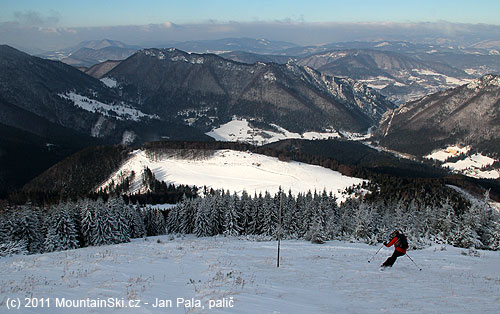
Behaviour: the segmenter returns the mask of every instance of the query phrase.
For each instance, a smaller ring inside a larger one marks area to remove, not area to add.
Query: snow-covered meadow
[[[194,185],[200,187],[205,185],[214,189],[223,189],[240,194],[244,190],[251,194],[267,191],[271,193],[276,193],[280,187],[286,191],[290,190],[295,194],[314,190],[332,192],[340,199],[346,199],[342,193],[346,188],[362,183],[363,179],[345,176],[338,172],[322,167],[292,161],[288,162],[281,161],[276,158],[248,152],[229,150],[219,150],[209,157],[201,159],[184,159],[171,156],[156,158],[147,154],[145,150],[137,150],[132,155],[130,159],[126,162],[105,182],[98,189],[105,188],[113,182],[120,182],[121,178],[128,176],[134,171],[136,178],[132,181],[130,192],[144,191],[144,186],[141,175],[145,167],[149,168],[154,174],[157,180],[175,184]]]
[[[500,170],[497,169],[483,170],[484,167],[491,166],[495,163],[496,160],[490,157],[477,153],[471,155],[467,155],[470,150],[470,146],[462,147],[454,145],[443,149],[433,151],[432,153],[424,157],[429,159],[433,159],[445,162],[447,158],[460,156],[460,154],[465,154],[460,160],[453,162],[447,162],[442,164],[443,167],[447,167],[453,171],[459,173],[472,177],[477,178],[495,179],[500,178]]]
[[[17,255],[0,259],[0,312],[8,313],[7,305],[16,305],[18,297],[22,306],[26,305],[25,298],[43,298],[45,307],[37,300],[38,308],[20,308],[20,313],[218,313],[497,313],[500,306],[500,255],[498,251],[470,251],[449,246],[435,246],[408,253],[423,271],[421,271],[406,257],[400,257],[392,269],[381,272],[378,267],[393,250],[383,248],[375,257],[371,263],[367,262],[379,247],[364,244],[333,241],[320,245],[302,241],[288,240],[281,242],[281,268],[276,267],[277,241],[260,242],[231,237],[196,238],[190,235],[180,238],[167,235],[134,240],[130,243],[24,256]],[[56,307],[56,301],[61,302],[64,297],[67,304],[72,300],[113,300],[115,306],[106,308],[72,308]],[[160,299],[168,308],[153,307]],[[225,307],[209,309],[210,305],[220,305]]]
[[[156,119],[160,118],[156,115],[149,115],[142,112],[123,103],[123,102],[119,105],[112,105],[106,104],[90,98],[77,94],[73,92],[69,92],[65,94],[57,94],[62,98],[69,100],[73,102],[74,106],[78,107],[82,109],[93,113],[98,112],[104,116],[113,116],[120,120],[128,120],[139,121],[144,118],[151,119]]]
[[[340,137],[339,133],[333,130],[329,132],[306,132],[302,134],[291,132],[277,125],[272,125],[275,129],[274,131],[261,129],[251,126],[247,120],[234,118],[233,120],[214,129],[206,134],[218,141],[244,142],[259,145],[263,145],[287,139],[303,139],[310,140],[336,138]]]

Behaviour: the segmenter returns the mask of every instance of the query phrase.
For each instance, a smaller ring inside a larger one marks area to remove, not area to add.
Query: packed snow
[[[263,145],[287,139],[305,139],[309,140],[322,139],[336,138],[340,137],[339,133],[333,130],[329,132],[306,132],[302,134],[291,132],[279,126],[273,124],[275,131],[261,129],[252,127],[246,119],[238,119],[236,118],[231,121],[216,128],[206,134],[219,141],[244,142],[259,145]]]
[[[130,193],[134,193],[145,189],[141,176],[145,167],[149,168],[154,174],[157,180],[166,182],[168,184],[181,184],[200,187],[206,186],[210,188],[228,190],[232,192],[241,193],[244,189],[250,194],[268,191],[272,194],[278,192],[280,186],[286,191],[291,190],[295,195],[301,192],[305,193],[310,190],[333,192],[341,201],[346,196],[340,193],[348,187],[363,183],[362,179],[345,176],[335,171],[322,167],[292,161],[288,162],[281,161],[275,158],[248,152],[225,150],[215,151],[212,156],[201,159],[182,159],[175,156],[155,157],[142,150],[138,150],[133,153],[131,158],[104,183],[97,190],[108,187],[112,182],[117,183],[134,172],[135,177],[131,185]]]
[[[75,106],[90,112],[99,113],[104,116],[112,116],[120,120],[128,120],[139,121],[143,118],[158,119],[158,116],[154,115],[149,115],[142,112],[138,110],[128,106],[122,103],[121,105],[112,105],[106,104],[90,98],[77,94],[73,92],[69,92],[65,94],[58,94],[61,98],[67,99],[73,102]]]
[[[296,240],[281,241],[280,268],[276,268],[277,246],[276,241],[260,242],[231,237],[196,238],[190,235],[180,238],[167,235],[134,240],[130,243],[24,256],[18,255],[0,259],[0,311],[6,313],[19,302],[20,313],[282,313],[498,313],[500,301],[499,251],[471,251],[448,246],[436,246],[407,253],[418,266],[405,256],[399,258],[393,268],[381,272],[378,267],[393,250],[384,248],[368,263],[379,247],[365,244],[330,241],[322,245]],[[102,308],[85,307],[99,302]],[[62,307],[78,303],[76,307]]]

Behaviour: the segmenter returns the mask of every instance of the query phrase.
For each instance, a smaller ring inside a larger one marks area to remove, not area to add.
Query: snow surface
[[[173,156],[155,159],[142,150],[138,150],[133,153],[131,158],[126,162],[104,183],[96,189],[104,188],[110,185],[112,181],[116,183],[121,182],[120,178],[129,176],[133,170],[135,174],[135,178],[131,185],[131,194],[143,190],[142,178],[143,168],[148,167],[155,175],[156,179],[168,183],[190,185],[201,187],[206,186],[210,188],[227,190],[239,193],[245,190],[250,194],[268,191],[273,194],[278,192],[280,185],[284,191],[291,190],[295,195],[300,192],[330,190],[338,197],[339,201],[346,197],[340,193],[348,187],[363,183],[362,179],[345,176],[338,172],[322,167],[292,161],[288,162],[280,161],[276,158],[245,152],[226,150],[215,151],[214,155],[205,159],[180,159]]]
[[[112,88],[116,88],[118,85],[118,83],[114,78],[106,77],[99,80],[104,83],[107,87]]]
[[[423,157],[425,158],[438,160],[442,162],[444,162],[447,158],[452,157],[454,157],[462,153],[466,154],[470,149],[470,146],[462,147],[455,145],[451,146],[446,147],[448,148],[433,151],[432,153]]]
[[[296,240],[281,241],[280,268],[276,267],[277,243],[249,241],[231,237],[196,238],[190,235],[180,239],[167,235],[134,240],[130,243],[26,256],[13,256],[0,259],[0,312],[7,313],[7,300],[19,298],[24,305],[24,297],[50,299],[50,308],[22,308],[19,313],[223,313],[403,313],[498,313],[500,302],[499,251],[478,251],[479,257],[469,255],[467,250],[446,246],[436,246],[417,251],[408,251],[409,256],[421,267],[422,272],[405,256],[399,258],[393,268],[381,272],[378,267],[393,251],[384,247],[370,263],[366,263],[379,247],[365,244],[330,241],[322,245]],[[55,308],[56,298],[69,300],[118,298],[127,306],[129,301],[141,308]],[[156,299],[172,300],[172,308],[154,308]],[[210,300],[226,300],[225,308],[209,309]],[[200,308],[185,307],[185,303],[177,304],[177,297],[199,303]]]
[[[481,170],[483,167],[492,165],[497,160],[477,153],[467,157],[465,159],[454,162],[443,163],[442,167],[447,167],[456,172],[472,177],[476,178],[495,179],[500,178],[500,172],[498,169],[488,170]],[[443,162],[448,158],[457,156],[462,153],[467,154],[471,146],[461,147],[457,145],[453,145],[441,150],[437,150],[426,156],[423,158],[434,159]]]
[[[121,105],[111,105],[103,103],[93,99],[77,94],[73,92],[69,92],[65,94],[58,94],[61,98],[67,99],[73,102],[75,106],[90,112],[96,113],[97,112],[104,116],[113,116],[120,120],[129,120],[138,121],[142,118],[158,119],[158,116],[154,115],[149,115],[142,112],[138,110],[128,106],[122,103]],[[110,111],[114,113],[114,115],[110,115]]]
[[[456,172],[460,172],[466,175],[477,178],[495,179],[500,178],[500,171],[495,169],[486,171],[480,168],[491,165],[496,161],[494,159],[480,154],[475,154],[470,156],[463,160],[458,161],[453,163],[447,163],[443,164],[443,167],[448,167]]]
[[[497,76],[489,74],[471,81],[467,86],[467,88],[475,90],[476,89],[484,88],[488,86],[491,87],[500,87],[500,76]]]
[[[258,145],[262,145],[286,139],[291,139],[295,138],[312,140],[317,139],[321,139],[336,138],[340,137],[339,133],[335,131],[325,132],[308,132],[301,134],[291,132],[279,126],[273,124],[277,131],[264,130],[251,127],[246,119],[238,119],[236,118],[231,121],[216,128],[206,134],[219,141],[244,142]]]

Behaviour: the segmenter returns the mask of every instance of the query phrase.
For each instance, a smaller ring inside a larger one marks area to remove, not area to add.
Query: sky
[[[218,39],[228,37],[248,37],[290,41],[299,44],[315,44],[352,39],[366,40],[379,34],[389,38],[404,38],[404,32],[416,32],[452,36],[472,34],[478,38],[497,36],[500,25],[500,0],[418,0],[413,1],[399,0],[308,0],[253,0],[249,1],[227,0],[88,0],[82,1],[64,0],[0,0],[0,42],[34,50],[46,50],[67,47],[81,41],[107,38],[120,40],[130,44],[154,44],[158,42],[209,39]]]
[[[316,23],[321,22],[425,22],[446,21],[456,23],[471,23],[500,24],[500,0],[420,0],[416,1],[396,0],[358,0],[354,1],[318,0],[301,1],[293,0],[256,0],[248,1],[226,0],[144,0],[140,1],[122,0],[88,0],[82,1],[62,0],[1,0],[0,21],[20,20],[31,12],[39,15],[43,19],[63,27],[80,27],[153,24],[171,22],[179,24],[190,23],[201,23],[214,20],[220,22],[291,21]]]

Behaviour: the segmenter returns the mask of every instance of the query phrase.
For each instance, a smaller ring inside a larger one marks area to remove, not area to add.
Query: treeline
[[[500,215],[485,202],[475,202],[459,211],[449,199],[433,205],[426,205],[412,201],[408,203],[401,201],[369,201],[364,198],[349,198],[339,206],[335,196],[326,192],[318,192],[299,193],[296,197],[290,193],[267,193],[250,196],[244,191],[241,196],[218,190],[210,190],[204,198],[185,198],[178,205],[163,211],[138,207],[120,197],[112,197],[105,201],[101,198],[62,203],[42,209],[29,204],[10,208],[0,214],[0,255],[41,253],[89,246],[122,243],[134,238],[172,233],[194,234],[200,237],[220,235],[237,236],[259,236],[269,240],[277,238],[278,223],[281,223],[281,237],[287,239],[304,239],[318,244],[328,240],[360,241],[372,244],[387,240],[387,235],[396,228],[405,231],[412,248],[420,248],[431,243],[445,243],[460,247],[500,250]]]
[[[0,214],[0,257],[14,254],[31,254],[73,249],[83,247],[129,242],[133,238],[166,234],[166,229],[164,213],[154,209],[137,207],[131,204],[126,204],[122,197],[113,197],[105,201],[100,198],[95,200],[85,199],[78,202],[65,202],[45,208],[39,208],[30,204],[8,208]]]
[[[167,184],[166,182],[157,180],[154,174],[150,169],[146,167],[143,170],[141,177],[143,190],[148,192],[140,192],[132,194],[127,194],[130,190],[130,185],[133,181],[136,175],[134,171],[131,172],[129,176],[122,177],[119,182],[112,181],[105,189],[101,188],[98,192],[89,194],[91,198],[96,198],[100,197],[106,200],[111,195],[122,195],[126,202],[137,203],[143,205],[149,204],[153,205],[158,204],[175,204],[181,201],[183,197],[193,198],[198,196],[198,187],[180,184],[179,185],[171,184]]]
[[[281,203],[281,237],[289,239],[303,239],[318,243],[333,239],[371,243],[377,243],[386,240],[387,235],[396,228],[405,231],[413,248],[420,248],[431,243],[445,243],[464,248],[500,249],[500,215],[485,202],[476,202],[465,208],[456,208],[456,204],[448,199],[440,203],[424,205],[415,201],[405,202],[401,200],[386,201],[379,199],[375,201],[369,201],[365,199],[349,198],[338,207],[336,197],[329,193],[299,193],[296,197],[291,194],[279,193],[273,196],[268,192],[251,197],[244,191],[240,197],[228,192],[216,191],[203,198],[187,199],[169,211],[167,219],[167,230],[171,233],[193,233],[198,236],[231,235],[256,235],[267,236],[271,239],[276,238],[280,205]]]

